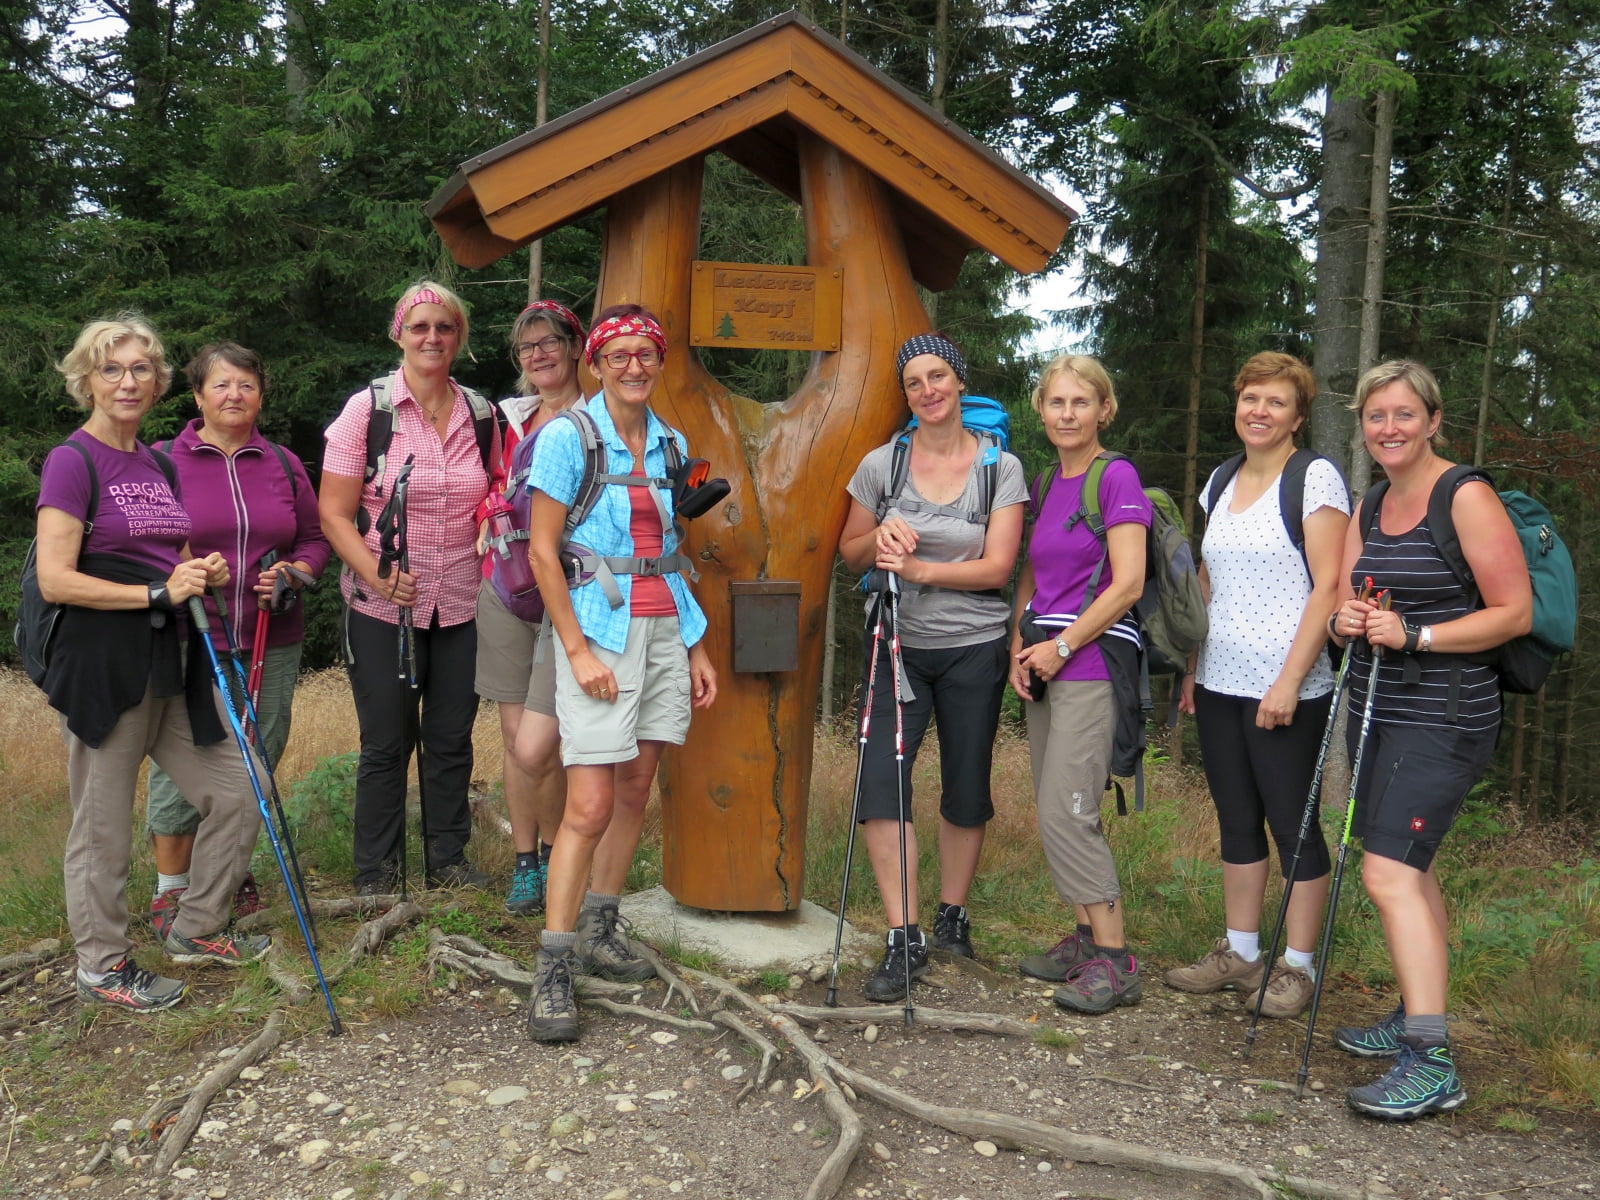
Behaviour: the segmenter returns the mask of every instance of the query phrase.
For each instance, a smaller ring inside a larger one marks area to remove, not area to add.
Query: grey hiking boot
[[[1422,1046],[1413,1039],[1401,1037],[1395,1064],[1384,1077],[1372,1084],[1347,1090],[1347,1104],[1356,1111],[1385,1120],[1412,1120],[1431,1113],[1450,1111],[1460,1106],[1467,1099],[1454,1065],[1449,1045]]]
[[[527,1031],[532,1040],[543,1042],[570,1042],[578,1039],[579,1032],[573,972],[576,966],[574,955],[567,950],[556,954],[541,948],[536,957],[536,968],[527,1017]]]
[[[1315,990],[1315,982],[1310,972],[1303,968],[1290,965],[1285,958],[1280,957],[1271,974],[1260,1011],[1261,1016],[1278,1019],[1292,1019],[1302,1014],[1309,1006]],[[1246,1006],[1253,1009],[1258,991],[1247,991],[1242,998]]]
[[[1092,939],[1073,931],[1052,947],[1039,954],[1023,958],[1018,965],[1019,971],[1026,976],[1051,982],[1063,982],[1073,969],[1095,958],[1095,950]]]
[[[1054,1000],[1058,1007],[1083,1014],[1101,1015],[1116,1007],[1136,1005],[1142,998],[1142,982],[1139,976],[1136,958],[1129,953],[1127,969],[1106,958],[1096,958],[1075,968],[1064,983],[1054,994]]]
[[[904,928],[889,929],[883,961],[863,985],[863,995],[867,1000],[878,1003],[888,1003],[905,998],[907,975],[912,980],[920,979],[930,971],[928,952],[925,937],[910,945],[908,963]]]
[[[976,959],[970,940],[971,923],[965,906],[941,903],[935,918],[932,944],[934,949],[943,950],[953,955],[969,959]]]
[[[586,973],[621,982],[641,982],[655,977],[656,971],[650,962],[636,953],[627,935],[630,925],[614,905],[607,905],[597,909],[583,908],[578,915],[574,952],[578,968]]]
[[[1400,1038],[1404,1031],[1405,1015],[1404,1005],[1402,1004],[1371,1027],[1340,1027],[1334,1032],[1333,1040],[1336,1045],[1350,1055],[1361,1058],[1373,1058],[1392,1057],[1400,1051]]]
[[[187,990],[187,983],[162,976],[141,968],[130,959],[124,958],[97,983],[89,983],[80,972],[75,976],[77,998],[81,1003],[105,1005],[136,1013],[161,1011],[174,1006],[182,1000]]]
[[[1259,989],[1266,965],[1263,960],[1247,961],[1230,949],[1227,938],[1217,938],[1210,951],[1199,960],[1191,965],[1171,969],[1164,973],[1163,980],[1167,986],[1192,994],[1211,994],[1230,987],[1247,992]]]
[[[212,963],[238,967],[263,957],[273,946],[272,938],[265,935],[239,935],[226,928],[213,934],[195,938],[184,937],[174,929],[169,932],[164,944],[166,956],[174,962],[189,964],[203,964]]]

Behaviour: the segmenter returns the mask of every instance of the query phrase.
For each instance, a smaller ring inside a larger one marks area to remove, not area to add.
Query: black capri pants
[[[1223,863],[1249,865],[1268,858],[1267,828],[1278,848],[1280,871],[1288,879],[1333,695],[1299,701],[1292,723],[1266,731],[1254,723],[1261,699],[1215,693],[1197,686],[1195,690],[1196,721],[1205,774],[1218,817]],[[1330,872],[1330,858],[1320,821],[1312,820],[1293,880],[1313,880]]]
[[[936,722],[942,780],[941,817],[957,827],[981,827],[994,817],[990,779],[994,746],[1007,670],[1008,640],[1005,635],[991,641],[968,646],[928,649],[904,647],[901,658],[914,697],[903,704],[904,759],[900,767],[906,817],[910,818],[912,797],[911,770],[931,718]],[[895,753],[895,700],[889,638],[880,643],[875,685],[872,690],[869,736],[863,757],[857,820],[898,819]],[[866,703],[866,682],[871,666],[873,637],[869,628],[865,642],[862,703]]]

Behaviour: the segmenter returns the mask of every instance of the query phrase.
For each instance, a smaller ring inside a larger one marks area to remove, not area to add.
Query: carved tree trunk
[[[638,301],[661,316],[670,347],[654,406],[733,487],[727,502],[689,526],[688,549],[702,573],[695,591],[710,620],[706,647],[718,672],[719,696],[713,709],[695,712],[686,746],[668,751],[661,778],[664,884],[680,903],[717,910],[774,911],[796,908],[802,899],[805,834],[826,599],[837,542],[847,510],[846,483],[867,451],[887,440],[905,415],[893,368],[898,343],[927,324],[882,187],[863,169],[810,135],[801,135],[800,158],[809,266],[843,271],[843,324],[869,333],[847,352],[816,355],[800,389],[785,403],[765,407],[731,394],[705,371],[688,342],[691,265],[697,250],[703,161],[686,162],[610,200],[607,212],[598,304]],[[795,580],[800,583],[799,669],[786,673],[736,674],[732,671],[730,580]]]

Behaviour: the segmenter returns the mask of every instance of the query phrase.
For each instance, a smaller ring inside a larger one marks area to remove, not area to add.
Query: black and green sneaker
[[[1400,1038],[1404,1031],[1405,1010],[1403,1003],[1371,1027],[1339,1027],[1332,1038],[1336,1046],[1353,1056],[1361,1058],[1375,1058],[1394,1057],[1400,1050]]]
[[[1347,1104],[1356,1111],[1385,1120],[1412,1120],[1425,1115],[1453,1110],[1465,1101],[1466,1095],[1456,1071],[1448,1043],[1424,1047],[1414,1039],[1401,1036],[1395,1065],[1384,1077],[1372,1084],[1347,1090]]]

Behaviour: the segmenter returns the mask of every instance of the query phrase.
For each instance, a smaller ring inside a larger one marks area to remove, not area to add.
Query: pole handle
[[[210,634],[210,623],[200,596],[196,595],[189,598],[187,602],[191,618],[195,623],[200,632],[208,639]]]

